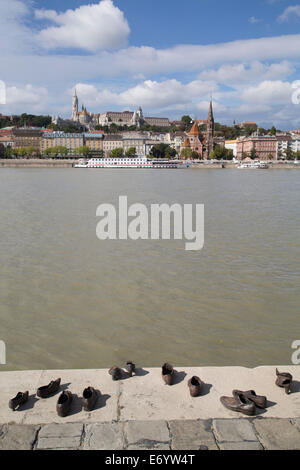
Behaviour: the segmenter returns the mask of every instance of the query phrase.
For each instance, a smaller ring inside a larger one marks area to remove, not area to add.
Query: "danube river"
[[[0,370],[56,368],[98,368],[122,365],[129,359],[144,367],[158,366],[167,361],[177,366],[291,364],[291,343],[300,339],[300,222],[300,172],[285,170],[134,170],[0,169],[0,339],[6,342],[7,362]],[[128,195],[128,203],[203,203],[205,207],[205,243],[202,251],[185,251],[183,240],[100,241],[96,236],[96,207],[102,203],[118,203],[119,195]]]

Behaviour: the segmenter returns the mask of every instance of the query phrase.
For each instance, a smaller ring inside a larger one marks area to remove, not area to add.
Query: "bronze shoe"
[[[265,409],[267,406],[267,398],[264,396],[260,396],[255,394],[257,393],[253,390],[245,391],[236,390],[233,390],[232,395],[233,393],[233,396],[237,395],[242,394],[248,399],[254,403],[258,408]]]
[[[251,416],[255,414],[255,404],[242,394],[237,393],[234,397],[228,397],[222,396],[220,399],[221,403],[227,408],[232,411],[239,412],[249,416]]]
[[[290,393],[290,389],[293,378],[291,374],[286,372],[280,373],[276,367],[276,372],[277,378],[275,383],[278,386],[285,389],[285,393],[288,394]]]
[[[162,377],[165,384],[170,385],[173,383],[174,371],[173,366],[167,363],[165,363],[162,367]]]
[[[10,400],[9,401],[9,408],[15,411],[16,408],[19,407],[28,401],[29,396],[29,392],[27,391],[25,392],[18,392],[18,393],[15,397]]]
[[[122,369],[116,366],[114,366],[109,369],[109,373],[114,381],[119,380],[122,378]]]
[[[192,397],[196,397],[200,395],[201,393],[201,389],[203,384],[199,377],[195,376],[192,377],[192,378],[188,380],[188,385],[190,393],[190,394]]]
[[[98,395],[96,391],[93,387],[87,387],[83,392],[83,397],[82,401],[83,409],[86,411],[92,411],[94,408],[96,404],[98,397]]]
[[[61,381],[61,378],[59,378],[54,381],[51,381],[48,385],[39,387],[37,390],[37,396],[41,398],[48,398],[59,390]]]
[[[72,393],[69,391],[63,391],[59,397],[57,403],[56,407],[57,413],[60,417],[66,417],[70,409],[73,398]]]
[[[125,366],[125,367],[128,372],[130,376],[131,378],[134,372],[135,374],[135,364],[133,362],[129,361],[128,361]]]

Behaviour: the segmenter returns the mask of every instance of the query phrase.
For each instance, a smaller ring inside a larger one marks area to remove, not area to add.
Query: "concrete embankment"
[[[76,160],[60,160],[44,159],[46,160],[40,159],[0,159],[0,168],[58,168],[71,168]]]
[[[137,375],[132,377],[124,375],[123,380],[114,382],[106,370],[57,370],[0,372],[0,449],[102,450],[229,450],[300,449],[300,366],[280,366],[279,371],[289,371],[294,377],[291,394],[287,396],[283,390],[275,385],[275,366],[251,369],[240,367],[177,367],[174,385],[170,386],[164,385],[161,376],[161,369],[144,368],[137,369]],[[266,395],[268,399],[267,410],[257,409],[256,416],[250,417],[230,411],[222,406],[219,399],[223,395],[230,396],[234,388],[242,390],[254,389],[256,393]],[[61,376],[61,390],[70,390],[73,394],[73,402],[69,415],[63,419],[56,414],[56,404],[59,393],[47,399],[38,399],[35,394],[37,388]],[[90,385],[102,392],[93,412],[82,411],[81,400],[83,389]],[[30,394],[30,399],[22,408],[14,412],[9,409],[8,402],[17,392],[27,390]],[[193,399],[189,394],[187,382],[192,375],[198,375],[205,383],[201,396]]]
[[[233,389],[246,390],[254,389],[258,395],[267,395],[270,405],[262,415],[269,418],[291,418],[300,417],[300,366],[280,366],[279,370],[290,372],[294,376],[293,393],[286,395],[283,390],[275,385],[275,367],[264,366],[252,369],[241,367],[177,367],[175,384],[171,386],[164,385],[159,368],[138,369],[137,375],[130,378],[125,376],[124,380],[113,381],[107,370],[57,370],[0,372],[0,423],[13,422],[27,424],[86,421],[93,422],[140,420],[162,420],[230,418],[244,417],[244,416],[230,411],[220,403],[220,397],[224,395],[231,396]],[[57,395],[46,400],[35,399],[35,393],[37,388],[61,376],[62,388],[70,390],[74,394],[73,413],[63,419],[57,416],[55,408]],[[101,407],[91,413],[80,412],[82,391],[90,385],[102,392]],[[8,401],[20,391],[27,391],[31,394],[30,404],[22,411],[12,412],[8,407]],[[196,398],[190,398],[187,382],[192,375],[200,377],[205,384],[202,395]]]

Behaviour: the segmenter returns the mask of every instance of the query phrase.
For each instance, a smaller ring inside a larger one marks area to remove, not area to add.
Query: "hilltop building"
[[[144,117],[143,112],[141,107],[138,107],[138,110],[134,112],[129,111],[117,112],[112,111],[95,114],[87,111],[87,109],[83,104],[80,112],[79,109],[79,103],[76,91],[75,89],[72,101],[72,121],[80,124],[90,129],[94,128],[96,125],[105,126],[110,126],[111,124],[115,124],[119,126],[136,126],[138,129],[141,125],[146,124],[153,126],[165,127],[169,127],[170,123],[168,118],[154,117]]]

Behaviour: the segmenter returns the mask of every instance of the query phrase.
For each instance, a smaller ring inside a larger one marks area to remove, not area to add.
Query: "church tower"
[[[211,151],[212,152],[214,148],[214,122],[213,111],[212,100],[211,98],[210,103],[209,112],[207,121],[206,140],[206,158],[208,158]]]
[[[77,121],[78,117],[77,118],[78,108],[78,98],[76,93],[76,89],[75,87],[74,94],[72,101],[72,119],[73,121]]]

